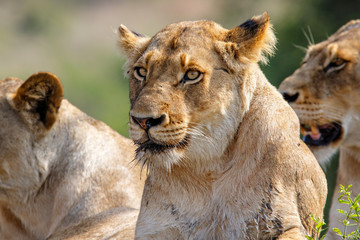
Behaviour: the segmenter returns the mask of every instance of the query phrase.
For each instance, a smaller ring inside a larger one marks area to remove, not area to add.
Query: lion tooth
[[[321,138],[321,134],[317,126],[313,125],[311,125],[311,130],[310,137],[314,140],[319,140]]]
[[[300,126],[300,132],[304,137],[307,133],[306,128],[301,125]]]
[[[318,128],[316,127],[318,126],[312,125],[311,126],[311,134],[314,135],[318,135],[320,132]]]

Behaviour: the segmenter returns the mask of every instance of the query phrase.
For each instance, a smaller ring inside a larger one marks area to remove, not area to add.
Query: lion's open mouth
[[[144,151],[148,150],[154,153],[159,153],[172,149],[185,149],[189,142],[189,137],[187,136],[180,142],[176,144],[171,145],[165,144],[158,144],[151,140],[149,140],[146,142],[138,145],[137,152]]]
[[[332,122],[332,123],[316,126],[312,125],[312,126],[304,124],[301,124],[301,132],[303,136],[303,140],[307,145],[316,146],[324,146],[328,145],[332,142],[336,141],[341,137],[342,131],[342,127],[340,123]]]

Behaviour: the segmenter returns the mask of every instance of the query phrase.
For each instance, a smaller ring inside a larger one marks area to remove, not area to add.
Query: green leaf
[[[343,236],[341,232],[338,228],[333,228],[332,230],[338,234],[339,236]]]
[[[348,185],[348,187],[346,188],[346,192],[349,192],[349,190],[352,186],[352,184]]]
[[[326,234],[325,234],[318,240],[323,240],[326,236]]]
[[[307,238],[305,239],[311,240],[315,240],[313,238],[309,236],[304,236]]]
[[[316,227],[317,231],[318,230],[325,224],[322,220],[321,222],[319,218],[318,222],[316,221],[317,222]]]
[[[355,221],[355,222],[359,222],[358,221],[359,216],[356,214],[352,214],[348,216],[348,218]]]
[[[360,193],[355,197],[354,202],[358,203],[360,199]]]
[[[342,199],[338,199],[338,202],[344,204],[349,204],[349,201]]]
[[[349,225],[350,221],[349,223],[348,219],[344,219],[342,223],[343,223],[344,227],[345,226]]]
[[[346,211],[342,209],[337,209],[338,212],[344,215],[347,215],[347,211]]]
[[[355,211],[360,212],[360,207],[359,203],[356,203],[354,207]]]
[[[350,237],[355,234],[355,231],[350,233],[347,235],[346,234],[346,239]]]
[[[345,196],[345,194],[341,194],[338,198],[338,200]],[[341,192],[340,190],[339,192]]]
[[[350,217],[349,218],[349,219],[355,221],[357,223],[359,223],[358,218]],[[351,224],[354,225],[359,225],[357,224]]]

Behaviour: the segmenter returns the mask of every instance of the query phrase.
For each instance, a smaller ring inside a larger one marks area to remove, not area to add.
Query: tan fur
[[[327,190],[324,175],[312,154],[297,136],[299,129],[296,115],[262,73],[257,62],[266,60],[264,54],[272,52],[275,40],[267,12],[231,30],[227,30],[212,21],[181,22],[167,26],[153,37],[149,38],[135,34],[122,25],[119,29],[119,44],[128,57],[127,69],[130,80],[130,136],[138,146],[136,159],[149,168],[136,230],[136,239],[304,239],[305,234],[314,235],[314,225],[310,218],[310,212],[321,218]],[[184,76],[193,77],[192,81]]]
[[[359,40],[360,36],[360,20],[348,22],[334,34],[326,40],[315,45],[309,47],[303,62],[302,66],[280,84],[279,90],[288,96],[294,96],[298,94],[296,100],[292,99],[290,103],[300,119],[300,123],[312,126],[313,131],[317,132],[317,126],[336,122],[341,125],[341,133],[339,137],[326,146],[310,146],[310,148],[320,162],[324,163],[334,154],[337,149],[340,149],[340,163],[338,171],[336,190],[332,200],[332,206],[330,212],[330,224],[327,239],[340,239],[330,230],[334,227],[337,227],[343,231],[343,225],[337,221],[345,217],[338,213],[336,209],[347,207],[337,202],[339,184],[346,186],[353,184],[352,190],[355,197],[360,191],[360,113],[360,44]],[[301,130],[305,134],[305,128]]]
[[[135,147],[130,140],[123,137],[103,123],[88,116],[62,98],[63,92],[61,84],[57,77],[49,73],[36,73],[23,83],[20,79],[10,78],[0,81],[0,215],[1,239],[8,240],[17,239],[133,239],[135,232],[135,225],[141,198],[145,177],[141,177],[139,169],[130,163],[134,158]]]

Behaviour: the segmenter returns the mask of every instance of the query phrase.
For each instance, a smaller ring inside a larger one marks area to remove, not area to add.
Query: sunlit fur
[[[275,39],[267,13],[249,20],[238,27],[228,30],[211,21],[180,22],[166,27],[151,38],[139,36],[122,25],[119,29],[119,44],[128,58],[127,71],[129,79],[131,108],[129,124],[131,137],[137,146],[137,160],[149,168],[136,230],[136,239],[304,239],[305,234],[314,235],[314,224],[310,218],[310,213],[321,218],[326,194],[326,185],[324,175],[312,154],[298,137],[299,127],[296,115],[273,86],[267,80],[256,62],[265,61],[265,56],[274,50]],[[183,80],[188,69],[199,72],[202,79],[191,81]],[[147,69],[147,77],[143,79],[134,77],[134,71],[139,67]],[[151,119],[148,126],[143,123]]]
[[[351,21],[342,27],[335,33],[326,40],[315,45],[309,47],[301,67],[294,72],[293,74],[283,81],[279,88],[281,92],[291,95],[299,93],[298,99],[290,104],[297,114],[301,123],[312,125],[319,125],[334,122],[342,124],[342,133],[339,139],[326,146],[309,146],[319,162],[324,163],[340,148],[340,160],[338,172],[336,189],[332,201],[332,206],[330,212],[330,224],[327,239],[340,239],[331,229],[335,227],[342,229],[342,223],[337,221],[345,217],[335,209],[348,207],[337,203],[339,184],[346,186],[353,184],[352,190],[355,197],[360,191],[360,97],[360,65],[359,61],[360,57],[360,20]],[[345,64],[335,64],[329,68],[329,63],[335,62]],[[356,228],[350,226],[347,231],[350,232]]]
[[[61,84],[57,77],[49,73],[36,73],[24,82],[15,78],[8,78],[0,81],[0,239],[6,240],[61,239],[107,239],[115,236],[119,239],[133,239],[135,232],[135,225],[139,209],[145,176],[141,177],[139,168],[130,164],[134,157],[135,147],[131,141],[123,137],[103,123],[88,116],[62,98],[63,94]]]

